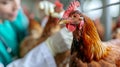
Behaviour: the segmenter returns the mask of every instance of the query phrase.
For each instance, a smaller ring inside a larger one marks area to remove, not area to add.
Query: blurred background
[[[79,8],[82,12],[88,16],[93,20],[94,20],[96,25],[98,28],[99,33],[101,37],[101,39],[106,40],[108,40],[115,37],[113,36],[112,35],[113,31],[115,31],[116,25],[119,20],[120,23],[120,19],[117,18],[120,16],[120,0],[77,0],[80,1],[81,7]],[[22,0],[22,7],[25,7],[26,8],[34,14],[36,20],[40,21],[38,22],[42,21],[42,20],[45,16],[44,12],[39,9],[39,2],[43,0]],[[64,6],[63,6],[65,10],[69,4],[72,0],[60,0],[61,4],[62,2]],[[53,3],[56,1],[54,0],[47,0]]]

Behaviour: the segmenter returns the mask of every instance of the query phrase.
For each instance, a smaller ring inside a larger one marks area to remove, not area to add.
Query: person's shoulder
[[[21,8],[18,12],[18,14],[16,18],[12,23],[16,28],[20,30],[25,29],[27,28],[29,23],[27,22],[29,22],[28,19],[22,10]]]

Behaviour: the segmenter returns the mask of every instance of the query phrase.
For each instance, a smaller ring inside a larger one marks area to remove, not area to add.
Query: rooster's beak
[[[66,19],[60,19],[59,22],[59,24],[64,24],[68,23],[68,20]]]

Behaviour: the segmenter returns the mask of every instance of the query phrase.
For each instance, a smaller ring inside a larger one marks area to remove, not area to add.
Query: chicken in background
[[[120,15],[117,20],[117,22],[114,28],[113,29],[112,38],[114,39],[118,39],[116,38],[120,39]]]
[[[104,30],[105,32],[104,27],[100,21],[99,17],[98,19],[97,17],[94,21],[95,25],[96,28],[98,33],[101,40],[103,41],[104,37]]]
[[[69,31],[73,32],[73,40],[71,48],[71,52],[70,63],[70,67],[120,67],[120,42],[119,38],[118,40],[112,40],[107,42],[103,42],[101,41],[96,28],[93,21],[88,17],[80,12],[81,11],[76,10],[77,7],[80,6],[79,2],[77,1],[73,1],[68,7],[68,8],[65,12],[62,19],[59,23],[62,24],[66,24],[66,27]]]
[[[28,18],[29,22],[28,31],[28,36],[25,37],[25,38],[20,45],[20,56],[23,57],[25,53],[26,50],[29,49],[30,44],[34,44],[39,37],[41,36],[43,29],[40,25],[39,22],[37,22],[34,18],[34,14],[33,14],[29,12],[28,12],[27,8],[24,8],[24,12]]]
[[[43,33],[36,41],[36,43],[29,44],[29,47],[26,47],[23,49],[24,53],[23,52],[22,56],[26,56],[24,55],[26,54],[34,48],[43,42],[46,42],[47,45],[50,50],[50,51],[54,57],[56,62],[57,67],[66,67],[67,64],[69,60],[70,52],[70,48],[72,40],[72,33],[70,32],[65,28],[58,24],[58,20],[59,20],[61,16],[62,18],[63,10],[63,5],[58,1],[55,2],[56,7],[54,7],[55,11],[55,13],[51,13],[49,14],[47,23],[44,28]],[[48,1],[46,1],[42,1],[42,4],[40,1],[40,5],[41,4],[44,6],[45,3],[46,5],[46,2],[47,2],[48,5]],[[43,9],[46,10],[45,6]],[[50,7],[49,4],[48,7]],[[62,10],[62,14],[61,12]],[[60,12],[60,16],[59,14]]]
[[[36,37],[36,39],[40,37],[42,34],[43,29],[38,21],[35,20],[33,16],[35,15],[31,14],[31,17],[29,19],[30,23],[29,24],[28,30],[29,34],[34,36],[35,39]]]

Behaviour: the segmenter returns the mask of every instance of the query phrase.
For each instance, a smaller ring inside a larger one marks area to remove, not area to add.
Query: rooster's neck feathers
[[[75,40],[73,42],[72,48],[72,52],[76,51],[76,53],[77,51],[79,55],[76,56],[86,62],[89,62],[93,60],[101,60],[99,59],[106,57],[104,56],[108,55],[109,49],[111,48],[106,47],[108,46],[103,45],[100,39],[96,29],[92,20],[84,15],[83,15],[85,23],[82,30],[82,34],[80,35],[79,33],[81,32],[77,30],[74,32],[73,31],[73,35],[74,39],[76,39],[78,41],[80,42],[78,42],[79,46],[77,46],[77,50],[74,50],[76,46],[74,45],[76,45],[75,42],[76,44]]]

